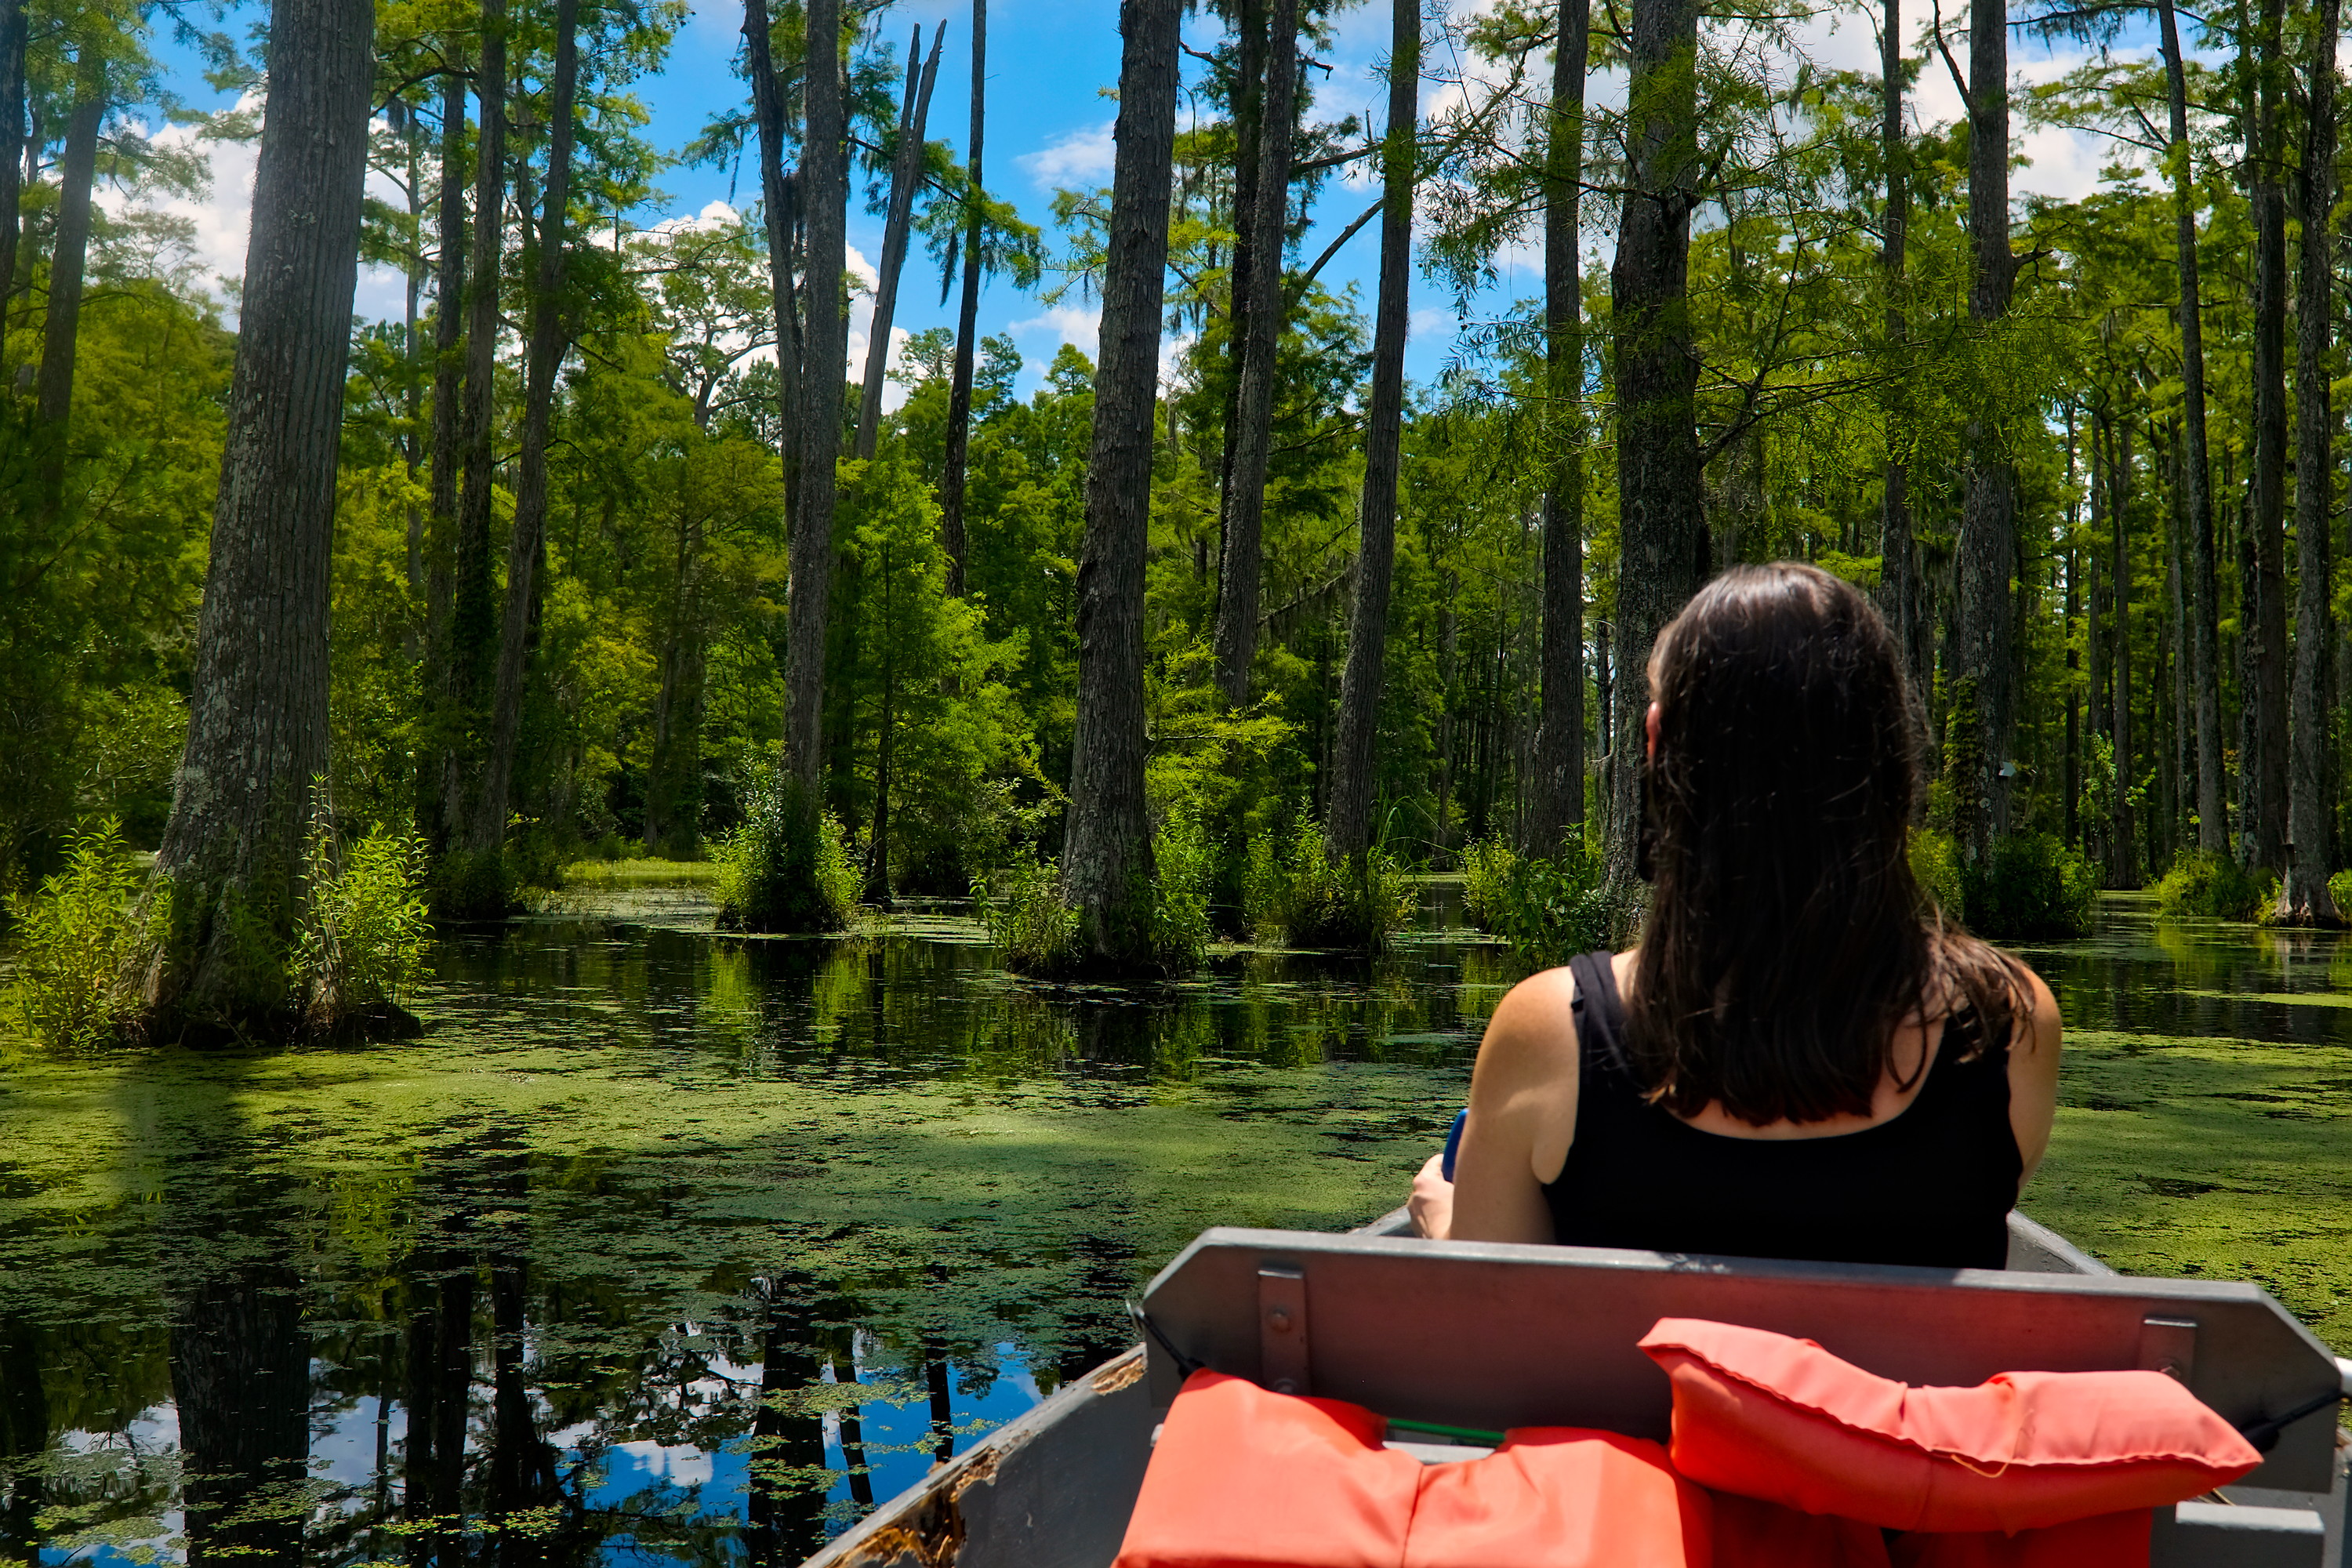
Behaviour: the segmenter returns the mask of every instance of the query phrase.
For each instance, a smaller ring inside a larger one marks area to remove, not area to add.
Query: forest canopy
[[[1214,932],[1378,945],[1406,868],[1551,877],[1600,937],[1634,916],[1638,731],[1650,641],[1706,575],[1736,562],[1803,558],[1867,588],[1895,629],[1923,702],[1929,801],[1914,860],[1955,915],[2017,933],[2079,920],[2091,887],[2168,886],[2211,911],[2334,925],[2345,838],[2339,381],[2346,244],[2334,0],[2252,0],[2200,15],[2136,1],[1976,0],[1967,7],[1404,1],[1352,20],[1326,0],[1225,0],[1189,26],[1176,0],[1121,0],[1116,170],[1024,209],[984,159],[987,84],[1011,82],[982,0],[929,35],[881,5],[746,0],[736,75],[686,146],[659,144],[639,89],[674,51],[685,8],[582,0],[279,0],[250,48],[173,9],[0,0],[0,889],[29,896],[91,837],[158,852],[145,944],[118,979],[164,1031],[335,1011],[283,961],[320,906],[319,840],[409,844],[437,917],[499,915],[581,857],[732,858],[737,925],[828,930],[855,904],[984,892],[1040,967],[1181,967]],[[196,276],[186,223],[140,199],[201,192],[205,143],[247,140],[259,150],[247,282],[226,299]],[[983,289],[1100,312],[1098,348],[1036,361],[977,321]],[[2096,140],[2105,165],[2077,197],[2013,192],[2024,136],[2049,127]],[[1385,28],[1384,112],[1339,101],[1317,68],[1339,25]],[[253,93],[207,119],[174,99],[156,28]],[[1415,279],[1456,305],[1440,371],[1406,378]],[[739,204],[665,211],[662,172],[691,163],[739,171]],[[361,265],[399,279],[397,317],[351,315]],[[892,334],[893,310],[936,284],[956,324]],[[1820,58],[1832,24],[1879,40],[1875,72]],[[940,71],[972,76],[969,128],[931,120]],[[845,259],[851,204],[884,226],[870,278]],[[2038,39],[2074,63],[2029,84],[2010,52]],[[1358,234],[1378,239],[1377,274],[1332,270]],[[289,151],[363,123],[333,159]],[[158,103],[201,134],[152,134]]]

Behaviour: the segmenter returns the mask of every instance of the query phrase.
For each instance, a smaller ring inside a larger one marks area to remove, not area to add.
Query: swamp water
[[[0,1555],[42,1562],[793,1563],[931,1464],[1130,1342],[1120,1301],[1207,1224],[1347,1228],[1392,1205],[1458,1106],[1483,1020],[1513,975],[1502,952],[1444,926],[1444,906],[1379,965],[1252,952],[1219,958],[1198,982],[1155,988],[1036,987],[1003,975],[967,921],[911,919],[845,943],[718,940],[694,894],[647,889],[442,943],[417,1042],[366,1049],[16,1063],[0,1089]],[[2145,903],[2113,900],[2095,939],[2028,952],[2064,1003],[2070,1050],[2057,1138],[2027,1207],[2121,1268],[2258,1279],[2337,1348],[2352,1348],[2352,948],[2211,923],[2158,923]]]

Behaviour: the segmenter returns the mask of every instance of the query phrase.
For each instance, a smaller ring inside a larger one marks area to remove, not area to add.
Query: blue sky
[[[1054,188],[1108,184],[1114,104],[1102,94],[1117,81],[1119,48],[1114,0],[995,0],[990,8],[987,184],[1049,232]],[[741,20],[740,1],[709,0],[691,10],[662,71],[635,84],[651,114],[649,137],[673,153],[747,90],[732,70]],[[1389,6],[1362,0],[1337,15],[1329,45],[1318,50],[1318,113],[1333,117],[1353,112],[1376,127],[1385,116],[1385,85],[1374,72],[1388,47]],[[992,279],[982,301],[982,331],[1012,334],[1024,354],[1026,391],[1064,341],[1093,351],[1095,305],[1072,294],[1055,307]],[[901,0],[882,19],[883,32],[902,52],[914,22],[950,24],[929,131],[962,155],[969,119],[970,0]],[[214,150],[215,189],[205,202],[161,202],[195,220],[199,268],[216,277],[241,274],[253,149],[233,146]],[[2020,126],[2023,152],[2033,161],[2017,181],[2018,191],[2075,196],[2091,186],[2105,150],[2082,134]],[[748,203],[749,174],[676,165],[659,178],[667,201],[635,216],[643,224],[693,216],[730,196]],[[1875,71],[1872,8],[1825,12],[1803,29],[1808,51],[1824,66]],[[1407,374],[1425,383],[1444,367],[1455,334],[1451,298],[1417,274]],[[953,323],[928,259],[918,251],[908,263],[897,324],[901,331]],[[1322,229],[1306,242],[1312,255],[1370,201],[1371,192],[1361,169],[1326,184],[1315,213]],[[1335,289],[1355,281],[1368,310],[1378,263],[1378,224],[1352,237],[1322,276]],[[1532,251],[1504,256],[1501,283],[1474,308],[1489,315],[1540,286]],[[1929,123],[1952,119],[1958,100],[1941,71],[1921,74],[1913,118]],[[357,307],[362,315],[397,315],[399,281],[385,272],[362,279]],[[879,255],[881,224],[853,203],[848,232],[854,268]],[[1603,267],[1615,216],[1603,200],[1587,203],[1587,265]],[[193,58],[165,48],[180,92],[199,108],[225,102],[205,89]],[[2011,61],[2021,78],[2044,79],[2072,63],[2021,43]],[[1423,113],[1438,110],[1461,90],[1433,79],[1423,82]],[[862,368],[866,323],[863,301],[852,321],[850,374]],[[1204,49],[1215,40],[1214,18],[1198,15],[1186,23],[1187,42]],[[1425,58],[1428,77],[1446,75],[1453,58],[1441,42]],[[247,4],[229,24],[242,31],[263,9]],[[1595,80],[1595,101],[1613,97],[1614,83]]]

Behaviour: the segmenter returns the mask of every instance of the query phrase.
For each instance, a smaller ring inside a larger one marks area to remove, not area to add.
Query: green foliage
[[[306,850],[307,909],[298,928],[290,969],[306,1015],[315,1027],[327,1027],[350,1016],[385,1010],[429,971],[425,961],[432,928],[423,891],[427,873],[426,846],[414,834],[377,828],[343,852],[323,812],[315,822]]]
[[[1373,845],[1359,861],[1335,861],[1321,826],[1302,811],[1286,837],[1269,831],[1255,836],[1249,845],[1244,887],[1245,918],[1260,937],[1292,946],[1379,952],[1411,918],[1414,897],[1402,864],[1381,845]]]
[[[1465,855],[1472,880],[1465,885],[1465,909],[1475,925],[1504,939],[1521,962],[1533,969],[1558,966],[1577,954],[1613,946],[1631,921],[1623,898],[1609,889],[1601,856],[1579,842],[1565,843],[1558,858],[1521,858],[1497,838],[1475,843]]]
[[[2331,896],[2339,912],[2352,911],[2352,868],[2334,873],[2329,879],[2328,884]]]
[[[2226,855],[2191,851],[2179,857],[2158,884],[2158,908],[2166,915],[2253,921],[2273,900],[2273,889],[2258,872],[2241,868]],[[2347,875],[2341,872],[2331,883],[2331,889]]]
[[[1480,930],[1494,931],[1507,905],[1509,880],[1518,859],[1513,847],[1497,834],[1474,841],[1461,853],[1464,876],[1464,912],[1470,923]]]
[[[2088,935],[2094,922],[2099,878],[2089,860],[2050,834],[2022,834],[1998,840],[1988,866],[1962,868],[1964,922],[1977,934],[1994,939],[2042,940]]]
[[[1155,959],[1171,974],[1187,973],[1197,968],[1205,956],[1210,937],[1209,892],[1214,867],[1213,847],[1199,819],[1189,815],[1168,818],[1153,837],[1154,880],[1151,895],[1151,942]]]
[[[1958,847],[1951,834],[1929,828],[1914,828],[1908,839],[1908,855],[1914,878],[1927,901],[1955,920],[1961,920],[1966,903]]]
[[[971,884],[974,912],[1003,955],[1006,967],[1017,973],[1047,976],[1067,972],[1076,963],[1081,924],[1079,912],[1062,899],[1058,868],[1024,850],[993,869],[975,874]]]
[[[823,812],[798,780],[783,776],[753,791],[741,825],[719,849],[719,925],[723,929],[754,932],[836,932],[846,929],[854,914],[860,880],[837,819]]]
[[[16,969],[3,999],[15,1032],[54,1048],[83,1052],[124,1041],[134,1032],[139,1008],[125,974],[142,945],[142,921],[132,908],[141,879],[116,820],[106,818],[86,826],[72,837],[64,868],[43,880],[37,892],[10,900],[19,943]]]

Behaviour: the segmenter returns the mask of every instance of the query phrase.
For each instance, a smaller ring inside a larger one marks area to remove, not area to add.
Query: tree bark
[[[435,300],[435,367],[426,584],[428,691],[446,710],[454,700],[450,615],[454,595],[459,523],[457,502],[462,448],[461,403],[464,376],[463,340],[467,246],[464,135],[467,78],[448,40],[444,42],[450,58],[443,87]],[[419,814],[424,833],[436,854],[445,849],[459,825],[443,818],[444,792],[438,785],[448,764],[437,758],[420,783]]]
[[[1385,189],[1370,395],[1367,416],[1364,474],[1360,509],[1360,541],[1348,657],[1343,675],[1328,816],[1328,845],[1335,858],[1359,862],[1370,845],[1375,789],[1375,751],[1393,567],[1403,388],[1403,357],[1410,310],[1412,209],[1417,181],[1421,26],[1420,0],[1393,0],[1387,130],[1382,157]]]
[[[496,627],[490,549],[495,476],[496,366],[506,202],[507,0],[481,0],[482,48],[477,72],[478,125],[476,180],[465,334],[464,451],[449,637],[449,689],[441,818],[452,841],[470,834],[479,780],[483,696],[489,680]]]
[[[1063,860],[1064,896],[1082,912],[1084,945],[1091,961],[1110,967],[1140,965],[1150,958],[1150,885],[1152,859],[1145,798],[1144,588],[1169,216],[1181,9],[1179,0],[1121,0],[1122,62],[1111,217],[1103,283],[1096,393],[1087,486],[1087,519],[1078,580],[1078,676],[1069,810]]]
[[[327,772],[329,574],[341,424],[357,261],[372,84],[373,6],[364,0],[277,0],[269,39],[269,92],[257,162],[240,326],[191,692],[188,736],[154,875],[169,886],[173,931],[146,975],[146,1000],[156,1024],[282,1022],[289,1002],[241,952],[258,916],[276,942],[287,942],[299,890],[310,789]]]
[[[797,216],[797,183],[783,174],[784,111],[772,54],[770,20],[765,0],[745,0],[746,68],[751,82],[759,150],[763,220],[767,244],[772,304],[777,347],[781,460],[788,510],[795,506],[799,469],[799,328],[793,280]]]
[[[1686,305],[1690,218],[1698,198],[1696,63],[1697,7],[1694,0],[1635,0],[1629,39],[1628,180],[1612,279],[1616,390],[1621,547],[1612,658],[1621,683],[1612,715],[1608,875],[1613,888],[1629,890],[1637,872],[1646,664],[1656,635],[1696,590],[1710,569],[1696,417],[1696,354]]]
[[[2160,37],[2168,85],[2170,147],[2168,153],[2172,185],[2179,289],[2178,321],[2182,347],[2186,495],[2189,554],[2187,591],[2189,616],[2187,661],[2195,692],[2196,791],[2200,848],[2210,854],[2227,853],[2228,837],[2223,773],[2216,565],[2192,147],[2189,140],[2184,68],[2173,0],[2159,0]]]
[[[842,300],[847,183],[844,85],[840,52],[840,0],[812,0],[806,12],[809,40],[801,188],[807,208],[806,311],[799,426],[801,463],[789,549],[788,638],[785,677],[787,766],[813,798],[819,785],[826,627],[834,552],[833,531],[845,353]]]
[[[566,229],[578,70],[577,27],[579,0],[557,0],[549,148],[526,357],[525,406],[488,752],[479,805],[469,838],[475,853],[492,853],[504,844],[529,649],[536,617],[538,567],[544,555],[547,501],[547,452],[555,382],[567,347],[563,294],[567,273]]]
[[[972,0],[973,54],[971,95],[971,127],[967,174],[971,197],[962,245],[963,273],[955,353],[952,366],[941,500],[941,534],[948,564],[948,593],[960,598],[964,593],[968,548],[964,515],[977,315],[981,286],[984,218],[982,206],[985,83],[986,0]]]
[[[1884,0],[1882,28],[1882,154],[1885,166],[1882,269],[1887,297],[1884,326],[1890,353],[1901,354],[1907,333],[1905,304],[1909,198],[1901,33],[1901,0]],[[1931,654],[1921,611],[1919,573],[1909,504],[1907,466],[1898,455],[1896,420],[1891,405],[1886,419],[1888,452],[1884,470],[1881,552],[1883,589],[1890,618],[1913,689],[1924,695],[1929,689]]]
[[[2337,115],[2336,68],[2341,0],[2319,0],[2311,28],[2304,155],[2298,190],[2302,229],[2297,318],[2296,522],[2299,577],[2294,650],[2290,819],[2277,918],[2290,923],[2333,926],[2343,923],[2329,889],[2331,805],[2327,763],[2331,745],[2327,679],[2330,661],[2335,421],[2330,405],[2331,322],[2334,301],[2332,239],[2327,221],[2334,202]]]
[[[1265,89],[1256,117],[1256,152],[1249,184],[1254,204],[1237,226],[1247,237],[1236,248],[1234,310],[1240,364],[1228,436],[1228,476],[1223,497],[1223,519],[1213,647],[1219,685],[1228,705],[1246,704],[1259,616],[1262,522],[1271,454],[1271,425],[1285,315],[1282,284],[1293,142],[1299,0],[1275,0],[1265,58]]]
[[[2255,232],[2252,360],[2253,447],[2250,519],[2256,567],[2253,625],[2247,633],[2251,683],[2242,699],[2252,708],[2252,752],[2241,760],[2242,784],[2254,808],[2246,814],[2243,859],[2250,867],[2276,868],[2284,864],[2287,805],[2287,661],[2284,545],[2284,486],[2288,428],[2284,356],[2287,270],[2282,132],[2279,112],[2283,0],[2260,0],[2260,37],[2246,68],[2255,73],[2247,140]]]
[[[43,512],[53,516],[61,506],[77,358],[79,320],[91,220],[98,135],[107,105],[103,64],[88,46],[79,64],[76,98],[69,118],[61,163],[58,210],[54,232],[42,354],[37,380],[36,414],[41,431],[40,485]]]
[[[27,96],[26,73],[29,26],[24,0],[0,0],[0,373],[5,370],[5,328],[8,305],[14,298],[20,236],[26,111]]]
[[[1589,0],[1561,0],[1545,158],[1546,387],[1551,451],[1543,516],[1541,712],[1523,848],[1531,857],[1559,855],[1564,837],[1584,820],[1583,525],[1585,421],[1582,409],[1584,336],[1580,312],[1580,193],[1591,9]]]
[[[2131,710],[2132,698],[2130,618],[2131,575],[2127,520],[2131,479],[2131,429],[2127,419],[2117,417],[2110,422],[2107,444],[2112,499],[2109,505],[2114,593],[2111,665],[2113,683],[2110,731],[2114,747],[2115,785],[2111,797],[2109,885],[2131,889],[2141,884],[2137,837],[2128,795],[2135,771]]]
[[[1986,862],[1994,838],[2008,832],[2009,791],[2005,770],[2010,747],[2015,669],[2011,584],[2015,559],[2015,479],[2000,432],[1978,420],[1969,428],[1969,459],[1958,550],[1958,673],[1953,715],[1963,731],[1954,750],[1965,856],[1974,865]],[[1969,93],[1970,225],[1976,263],[1969,312],[1979,331],[1989,330],[2007,316],[2016,269],[2010,244],[2006,0],[1976,0],[1972,10]]]
[[[896,158],[861,396],[855,454],[861,461],[874,458],[878,439],[878,424],[896,301],[908,241],[914,196],[923,178],[923,156],[929,103],[936,81],[945,29],[944,21],[937,28],[928,63],[920,61],[920,25],[917,25]]]

